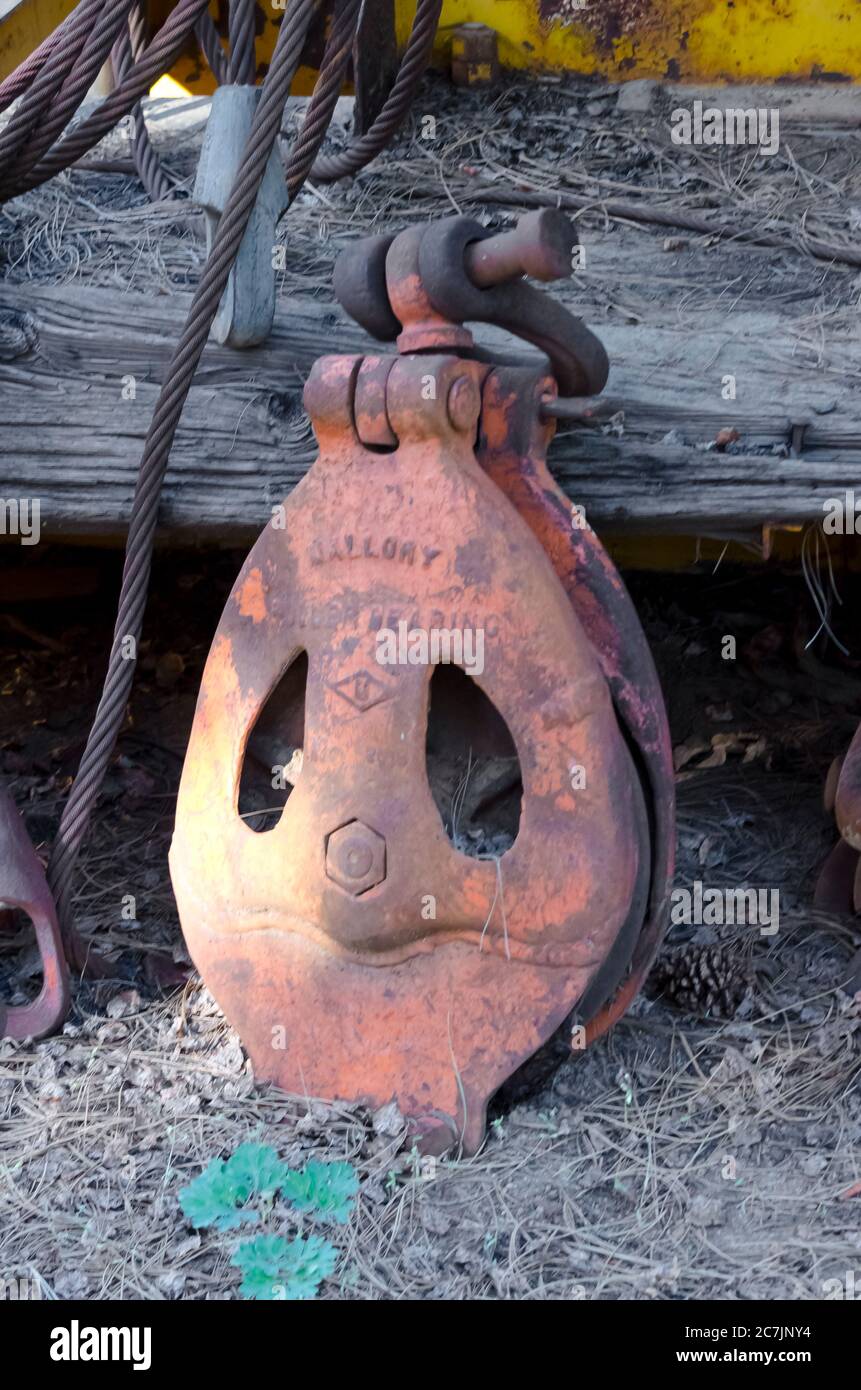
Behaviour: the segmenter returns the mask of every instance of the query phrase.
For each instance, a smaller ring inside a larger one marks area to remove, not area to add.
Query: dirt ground
[[[614,1032],[581,1055],[554,1050],[537,1079],[500,1096],[480,1155],[422,1166],[404,1143],[399,1119],[256,1087],[239,1043],[188,966],[166,869],[174,796],[203,660],[241,556],[188,550],[158,557],[133,700],[83,859],[77,923],[117,965],[117,979],[80,983],[64,1033],[36,1046],[0,1042],[0,1277],[34,1280],[47,1298],[237,1298],[230,1240],[186,1225],[176,1194],[209,1161],[253,1137],[272,1143],[293,1166],[313,1157],[353,1161],[362,1180],[356,1217],[339,1238],[343,1257],[322,1298],[819,1299],[861,1266],[861,1151],[861,981],[854,972],[861,927],[811,910],[812,885],[834,835],[820,802],[824,774],[861,717],[857,581],[835,553],[833,625],[849,656],[819,635],[807,577],[773,564],[754,571],[700,562],[681,574],[628,576],[665,684],[679,766],[679,884],[780,890],[780,930],[767,936],[750,927],[673,927],[648,989]],[[799,351],[816,355],[827,324],[857,301],[858,269],[799,257],[807,234],[849,243],[861,198],[859,133],[799,124],[772,161],[738,148],[667,157],[666,112],[618,117],[615,92],[599,84],[507,82],[493,97],[458,96],[432,78],[391,155],[345,186],[305,190],[281,231],[289,247],[281,290],[328,297],[338,238],[458,210],[509,221],[513,210],[476,199],[476,178],[587,193],[589,264],[568,299],[593,323],[733,311],[738,306],[781,308],[798,323]],[[104,672],[121,564],[115,551],[40,545],[21,578],[19,548],[0,551],[0,769],[44,858],[80,756]],[[165,294],[195,284],[204,258],[199,229],[182,199],[150,208],[134,179],[77,170],[4,207],[0,274],[11,281],[71,279]],[[780,231],[788,248],[772,250],[640,225],[607,213],[606,198],[654,195],[675,206]],[[0,932],[0,997],[33,990],[36,964],[24,933]],[[200,126],[179,149],[151,126],[183,196],[191,182]],[[276,1204],[272,1228],[291,1235],[295,1217]],[[738,660],[721,660],[721,637],[738,636]],[[437,120],[434,140],[422,137],[424,114]],[[136,921],[122,915],[127,894],[135,897]],[[127,153],[120,133],[104,151]]]
[[[630,576],[668,691],[679,769],[680,884],[779,888],[780,930],[767,936],[750,927],[673,927],[647,994],[608,1038],[495,1105],[486,1145],[476,1158],[422,1166],[403,1142],[398,1117],[283,1095],[254,1083],[241,1046],[187,964],[165,862],[177,776],[210,634],[241,557],[231,553],[164,553],[156,566],[139,682],[84,860],[78,903],[78,923],[118,965],[118,979],[80,985],[63,1035],[36,1045],[0,1044],[0,1270],[38,1281],[47,1297],[235,1298],[239,1279],[226,1236],[192,1232],[178,1207],[177,1191],[214,1156],[225,1156],[246,1138],[270,1141],[293,1166],[311,1156],[353,1161],[362,1181],[357,1216],[341,1239],[343,1259],[323,1298],[820,1298],[861,1261],[861,1197],[844,1198],[861,1176],[861,995],[842,988],[861,937],[856,923],[816,915],[809,907],[813,878],[833,838],[821,801],[821,778],[861,712],[858,665],[812,658],[799,641],[813,610],[801,577],[773,567],[759,574],[710,566],[683,576]],[[119,558],[111,552],[51,549],[27,573],[76,597],[7,605],[0,629],[0,764],[37,846],[49,846],[97,693],[112,619]],[[24,936],[7,933],[0,949],[3,994],[33,987]],[[686,980],[706,951],[723,991],[694,1001]],[[720,636],[739,634],[739,661],[720,659]],[[847,611],[857,599],[857,580],[835,575]],[[290,1234],[295,1217],[276,1205],[272,1228]],[[135,897],[137,921],[122,917],[126,894]],[[22,578],[0,569],[1,594]]]

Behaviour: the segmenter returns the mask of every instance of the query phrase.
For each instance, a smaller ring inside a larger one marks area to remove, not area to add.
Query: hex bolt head
[[[385,838],[359,820],[354,820],[330,833],[326,845],[326,875],[349,895],[357,896],[383,881],[386,875],[386,843]]]
[[[472,431],[477,423],[480,411],[480,398],[477,385],[471,377],[461,376],[452,383],[447,396],[447,409],[450,422],[455,429],[462,432]]]

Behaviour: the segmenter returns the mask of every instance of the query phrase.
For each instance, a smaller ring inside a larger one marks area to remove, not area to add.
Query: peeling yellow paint
[[[853,0],[588,0],[582,7],[573,0],[445,0],[437,49],[444,56],[447,28],[466,21],[482,22],[498,30],[500,62],[509,67],[559,69],[596,74],[615,80],[638,77],[668,78],[681,81],[766,81],[782,77],[809,81],[821,77],[861,79],[861,7]]]

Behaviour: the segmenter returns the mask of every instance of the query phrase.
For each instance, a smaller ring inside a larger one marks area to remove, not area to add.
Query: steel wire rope
[[[179,418],[241,241],[280,127],[284,106],[302,55],[307,31],[320,0],[298,0],[284,19],[247,142],[241,168],[216,231],[212,249],[192,301],[188,319],[167,370],[144,445],[131,514],[118,610],[106,679],[81,763],[64,809],[48,869],[48,880],[56,901],[71,964],[80,970],[86,963],[81,954],[82,943],[73,930],[71,900],[74,866],[123,719],[134,675],[135,659],[127,659],[126,651],[136,651],[145,608],[161,488]]]
[[[149,136],[140,100],[132,110],[133,129],[131,145],[134,163],[142,183],[151,200],[159,201],[169,195],[171,186]],[[147,21],[143,0],[136,0],[130,15],[127,26],[116,41],[112,54],[112,59],[116,80],[121,81],[144,51],[147,41]]]

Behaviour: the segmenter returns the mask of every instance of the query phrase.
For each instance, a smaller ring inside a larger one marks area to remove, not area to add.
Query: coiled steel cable
[[[393,86],[379,114],[367,132],[353,141],[344,152],[331,156],[322,156],[313,165],[311,176],[315,181],[330,182],[356,172],[381,152],[402,123],[411,104],[419,81],[427,66],[439,20],[443,0],[419,0],[411,33]]]
[[[8,106],[31,87],[37,75],[41,72],[54,50],[73,41],[73,35],[82,23],[87,26],[87,14],[99,8],[101,0],[90,1],[82,0],[75,8],[0,85],[0,113],[6,110]]]
[[[16,181],[14,188],[2,188],[2,197],[8,198],[38,186],[77,160],[96,144],[121,118],[129,113],[155,80],[172,66],[209,0],[180,0],[140,58],[120,84],[99,106],[95,112],[57,142],[31,171]]]
[[[55,97],[84,46],[95,22],[104,8],[105,0],[82,0],[82,4],[69,16],[69,25],[61,43],[55,43],[0,135],[0,167],[5,171],[10,161],[15,159]],[[9,80],[12,84],[17,74],[13,73]]]
[[[65,807],[48,871],[63,927],[68,960],[79,970],[87,964],[88,949],[72,924],[71,901],[75,863],[124,715],[133,680],[135,661],[123,659],[128,637],[136,644],[142,628],[161,488],[179,418],[238,250],[283,118],[283,112],[313,18],[322,0],[297,0],[283,21],[244,154],[242,167],[221,220],[184,329],[169,366],[145,441],[131,514],[117,618],[104,687],[77,776]],[[34,187],[87,152],[117,120],[134,107],[153,80],[171,65],[193,27],[217,75],[229,72],[229,64],[206,9],[207,0],[181,0],[154,40],[124,75],[118,87],[90,118],[60,140],[22,181],[22,188]],[[285,163],[289,195],[292,201],[315,162],[343,82],[359,20],[361,0],[338,0],[317,84],[300,131]],[[327,176],[334,178],[362,166],[380,150],[402,119],[427,60],[441,0],[422,0],[396,83],[374,127],[343,156],[336,157],[339,168]],[[45,73],[39,96],[49,102],[63,81],[56,76],[57,31],[33,56],[28,71],[35,81]],[[101,13],[101,0],[84,0],[71,17]],[[20,75],[16,72],[4,90],[20,92]],[[79,54],[88,41],[84,34],[76,50]],[[64,76],[74,65],[64,62]]]
[[[340,0],[335,10],[331,31],[317,81],[299,132],[285,164],[285,173],[289,200],[291,203],[308,175],[328,127],[343,84],[359,22],[362,0]]]
[[[169,195],[171,187],[150,140],[141,103],[137,102],[133,110],[132,154],[136,168],[146,192],[153,201],[159,201]],[[114,45],[112,60],[115,77],[120,82],[146,47],[147,39],[147,16],[142,0],[135,0],[128,24]]]
[[[243,156],[242,167],[216,231],[212,249],[193,299],[188,319],[166,373],[145,442],[131,515],[119,605],[105,684],[80,767],[63,812],[48,871],[49,883],[54,894],[71,964],[82,970],[81,943],[72,930],[71,898],[74,864],[124,716],[133,680],[135,661],[125,658],[129,637],[137,646],[145,608],[161,487],[179,418],[233,264],[279,130],[286,100],[301,57],[309,25],[321,0],[297,0],[283,21]]]
[[[207,62],[216,80],[219,85],[228,82],[228,59],[211,16],[208,10],[204,10],[196,25],[196,34]]]
[[[39,46],[0,83],[0,114],[4,111],[21,95],[30,88],[37,75],[41,72],[51,53],[60,41],[63,25],[60,25],[45,38]],[[75,10],[63,21],[66,26],[74,19],[79,11]]]
[[[23,146],[14,162],[5,164],[0,191],[14,185],[34,167],[64,129],[86,95],[109,55],[119,33],[127,25],[128,15],[136,0],[114,0],[113,4],[105,7],[92,27],[76,62],[39,123]]]
[[[257,6],[255,0],[229,0],[229,31],[230,51],[228,69],[228,82],[243,85],[254,85],[256,69],[255,43]]]

